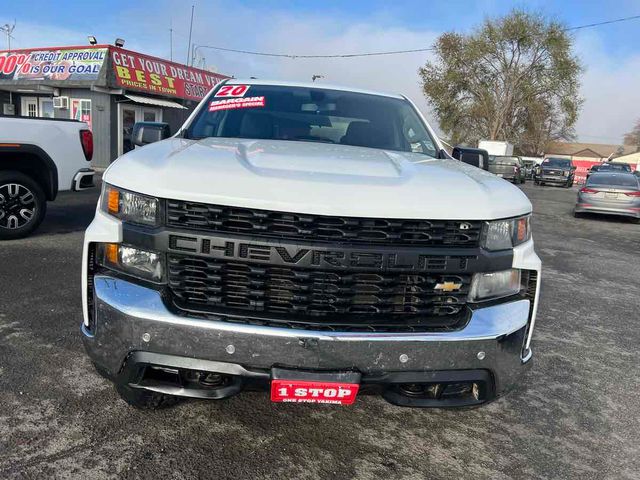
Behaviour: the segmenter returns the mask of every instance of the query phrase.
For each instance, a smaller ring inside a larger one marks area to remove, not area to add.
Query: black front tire
[[[43,191],[39,184],[29,176],[17,171],[0,171],[0,240],[7,240],[23,238],[32,233],[42,222],[46,213],[46,199]],[[24,212],[29,212],[30,218],[26,219]],[[17,191],[16,195],[12,197],[13,191]],[[28,202],[23,200],[28,198]]]
[[[116,384],[115,389],[123,400],[130,405],[136,408],[144,410],[154,410],[166,408],[174,406],[183,399],[180,397],[174,396],[137,388],[133,388],[127,385],[120,384]]]

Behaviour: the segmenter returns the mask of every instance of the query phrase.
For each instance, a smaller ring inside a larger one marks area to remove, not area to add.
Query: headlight
[[[499,250],[510,249],[527,241],[531,238],[530,219],[530,215],[504,220],[486,222],[483,232],[481,246],[488,250]]]
[[[157,198],[126,191],[105,183],[103,187],[101,205],[101,209],[105,212],[116,217],[125,222],[130,223],[152,226],[159,226],[160,213],[159,202]]]
[[[153,282],[160,283],[164,281],[164,256],[160,253],[144,250],[129,246],[115,243],[98,243],[97,255],[98,263],[105,267]]]
[[[517,294],[521,288],[521,272],[517,269],[513,269],[504,271],[489,273],[480,273],[474,274],[469,295],[469,301],[474,302],[499,298]]]

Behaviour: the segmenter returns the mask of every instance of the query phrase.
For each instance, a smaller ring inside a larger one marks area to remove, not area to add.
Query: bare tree
[[[572,52],[572,40],[560,24],[530,13],[516,10],[504,17],[485,21],[481,27],[469,35],[446,33],[440,36],[435,45],[436,59],[419,70],[425,95],[433,107],[442,130],[455,143],[474,143],[481,139],[511,141],[521,153],[541,154],[548,141],[560,139],[571,140],[574,136],[573,129],[582,101],[578,94],[581,66]]]
[[[624,145],[631,145],[640,147],[640,119],[638,119],[635,124],[632,130],[624,135],[623,141]]]

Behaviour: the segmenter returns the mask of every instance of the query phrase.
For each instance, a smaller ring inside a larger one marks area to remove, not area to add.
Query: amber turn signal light
[[[108,191],[108,203],[107,201],[108,208],[108,212],[112,214],[117,214],[119,211],[119,191],[111,187]]]
[[[517,237],[518,242],[522,242],[526,240],[527,236],[527,219],[528,218],[524,217],[517,220]]]
[[[105,256],[107,261],[112,264],[117,265],[118,263],[118,244],[112,243],[110,243],[105,245]]]

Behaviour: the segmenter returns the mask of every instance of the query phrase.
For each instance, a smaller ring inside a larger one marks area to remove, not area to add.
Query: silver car
[[[574,214],[577,218],[584,212],[599,213],[632,217],[638,221],[640,220],[640,179],[631,173],[598,173],[593,174],[589,177],[585,186],[579,190]]]

